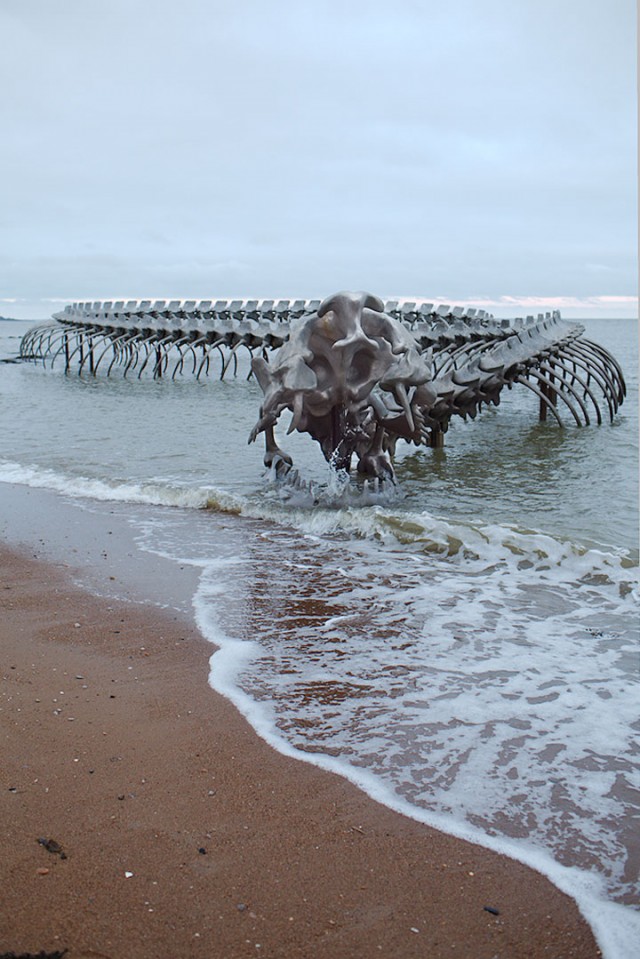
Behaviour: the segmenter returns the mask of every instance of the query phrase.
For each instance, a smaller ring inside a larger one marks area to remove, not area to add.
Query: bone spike
[[[415,424],[406,389],[403,383],[396,383],[394,390],[394,394],[402,407],[406,415],[410,430],[413,434],[415,430]]]
[[[287,435],[291,434],[298,426],[301,420],[303,412],[303,394],[300,392],[296,392],[294,400],[294,407],[293,416],[289,427],[287,431]]]

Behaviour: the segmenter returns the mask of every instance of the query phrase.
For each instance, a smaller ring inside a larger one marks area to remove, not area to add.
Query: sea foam
[[[258,546],[244,563],[234,562],[231,580],[220,562],[204,568],[194,608],[202,632],[222,650],[211,657],[211,685],[233,700],[265,739],[280,750],[341,773],[378,800],[421,821],[509,855],[541,871],[578,901],[608,959],[630,959],[640,928],[640,918],[629,905],[637,854],[627,793],[638,774],[634,730],[638,698],[633,659],[637,652],[629,622],[638,612],[621,557],[579,549],[536,534],[503,529],[455,530],[464,548],[418,557],[351,538],[335,540],[335,514],[331,535],[306,532],[303,539],[282,527],[263,530]],[[422,526],[432,524],[435,540],[448,544],[453,534],[446,524],[422,516]],[[367,529],[376,529],[379,518],[369,517]],[[250,653],[242,645],[242,636],[250,637]],[[268,572],[277,563],[277,582]]]

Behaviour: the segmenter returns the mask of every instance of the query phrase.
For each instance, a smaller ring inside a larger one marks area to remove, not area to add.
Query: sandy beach
[[[574,903],[543,877],[520,864],[426,828],[373,802],[348,782],[305,763],[282,757],[261,741],[234,708],[207,686],[207,659],[211,651],[186,616],[129,603],[98,599],[72,585],[67,571],[10,548],[1,551],[2,730],[0,955],[66,954],[69,959],[219,957],[447,957],[464,959],[585,958],[601,955]]]

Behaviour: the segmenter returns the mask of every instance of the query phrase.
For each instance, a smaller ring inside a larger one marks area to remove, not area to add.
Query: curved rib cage
[[[627,393],[619,363],[606,349],[584,338],[582,325],[562,320],[558,312],[512,320],[496,320],[487,312],[404,301],[385,301],[384,312],[410,332],[424,360],[431,364],[432,383],[438,394],[423,429],[423,441],[439,446],[452,415],[475,416],[484,403],[498,405],[502,388],[520,383],[539,398],[541,420],[551,419],[562,426],[564,416],[580,426],[613,418]],[[22,340],[19,357],[80,374],[110,375],[117,370],[126,377],[174,378],[185,375],[196,377],[237,373],[240,352],[268,360],[269,354],[289,340],[291,322],[316,314],[320,300],[140,301],[75,302],[53,317],[56,322],[34,327]]]

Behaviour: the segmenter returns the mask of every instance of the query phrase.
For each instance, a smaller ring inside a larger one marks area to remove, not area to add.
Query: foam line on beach
[[[241,512],[241,500],[233,495],[208,487],[198,487],[170,484],[165,481],[138,483],[114,480],[108,482],[102,479],[85,476],[69,476],[51,469],[34,466],[25,466],[15,463],[5,462],[0,464],[0,482],[18,484],[32,488],[47,489],[76,498],[86,498],[107,502],[155,505],[192,509],[205,509],[215,502],[215,508],[221,512]]]
[[[448,816],[426,811],[406,801],[373,774],[334,757],[295,748],[277,730],[274,713],[268,703],[258,701],[242,690],[237,679],[259,649],[257,645],[235,640],[222,633],[211,605],[212,595],[210,581],[205,598],[202,593],[202,584],[194,598],[195,620],[202,633],[217,648],[210,658],[209,682],[212,688],[233,702],[263,740],[283,755],[302,760],[339,775],[355,784],[371,798],[408,817],[460,839],[480,845],[518,861],[544,875],[562,891],[573,898],[592,929],[605,959],[631,959],[640,937],[640,914],[607,899],[604,879],[594,873],[559,864],[546,851],[523,842],[513,842],[506,838],[490,836],[469,824]],[[225,591],[220,586],[219,596]]]
[[[348,491],[340,498],[333,489],[328,490],[326,500],[314,500],[304,493],[298,501],[282,500],[277,492],[274,497],[238,495],[218,488],[173,484],[164,481],[140,483],[68,475],[46,468],[6,462],[0,462],[0,482],[50,490],[80,499],[86,498],[104,502],[164,506],[188,509],[206,509],[222,513],[241,514],[249,518],[290,525],[311,536],[323,536],[343,533],[362,538],[407,545],[429,552],[452,556],[460,550],[485,556],[493,549],[493,560],[502,559],[506,551],[522,559],[546,560],[556,570],[569,570],[568,559],[573,565],[568,575],[575,577],[593,573],[617,578],[620,574],[634,585],[638,575],[631,572],[637,565],[637,558],[628,551],[620,548],[589,548],[534,531],[492,524],[451,523],[425,512],[396,511],[386,506],[365,501]]]

